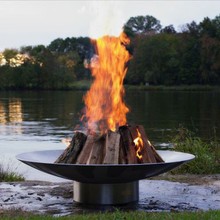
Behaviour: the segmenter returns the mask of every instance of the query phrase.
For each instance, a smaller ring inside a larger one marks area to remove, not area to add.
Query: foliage
[[[155,17],[148,15],[144,16],[141,16],[131,17],[126,23],[123,28],[125,33],[129,36],[133,36],[137,34],[141,34],[154,33],[158,32],[161,28],[160,21],[155,18]]]
[[[91,44],[89,38],[81,38],[67,38],[63,40],[59,38],[51,42],[51,44],[47,47],[42,45],[21,47],[20,51],[6,49],[3,53],[4,57],[8,64],[10,59],[14,58],[19,51],[22,55],[26,54],[29,58],[21,65],[17,65],[13,66],[7,65],[0,65],[0,75],[2,80],[0,82],[0,89],[69,89],[74,82],[80,80],[86,79],[90,79],[90,74],[89,70],[84,68],[84,59],[89,58],[90,54]]]
[[[172,24],[162,28],[159,20],[151,15],[141,16],[131,17],[125,24],[123,28],[131,39],[131,43],[127,48],[133,57],[127,65],[128,71],[125,80],[125,84],[136,85],[143,85],[147,84],[160,86],[197,85],[220,85],[220,15],[212,19],[206,17],[200,23],[192,22],[184,25],[181,31],[177,32]],[[90,70],[84,67],[84,63],[87,63],[96,52],[89,37],[67,37],[66,39],[58,38],[52,41],[47,47],[43,45],[21,47],[20,50],[14,49],[5,49],[0,55],[0,89],[74,89],[78,81],[90,81],[91,77]],[[18,56],[24,56],[23,60]]]
[[[178,46],[180,43],[179,39],[174,35],[164,33],[153,36],[140,36],[136,39],[133,59],[131,61],[129,66],[127,75],[126,79],[128,83],[133,84],[138,84],[142,83],[144,84],[147,82],[154,85],[161,84],[170,85],[175,84],[178,72],[179,72],[179,60]]]
[[[219,173],[220,171],[220,142],[216,139],[208,141],[204,141],[200,138],[195,136],[193,133],[186,129],[180,126],[178,134],[174,138],[171,142],[175,144],[173,149],[182,152],[190,153],[194,155],[195,155],[195,159],[188,163],[173,171],[174,173],[178,173],[205,174],[210,174]]]

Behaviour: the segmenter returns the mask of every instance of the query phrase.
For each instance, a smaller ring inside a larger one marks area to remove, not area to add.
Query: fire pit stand
[[[171,151],[167,151],[157,150],[158,154],[162,157],[165,162],[161,163],[131,164],[93,164],[89,165],[83,164],[69,164],[53,163],[64,150],[49,150],[47,151],[38,151],[25,153],[17,155],[16,158],[26,164],[39,170],[56,176],[74,181],[73,200],[81,204],[90,205],[119,205],[137,202],[139,198],[139,180],[158,175],[168,171],[182,164],[194,159],[194,155],[186,153]]]
[[[125,183],[103,184],[98,184],[82,183],[75,181],[74,180],[73,195],[73,199],[74,201],[82,204],[99,205],[113,205],[111,204],[120,205],[125,204],[133,202],[137,202],[139,199],[139,182],[137,181]]]

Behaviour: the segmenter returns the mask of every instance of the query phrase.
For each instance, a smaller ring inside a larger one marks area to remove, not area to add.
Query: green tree
[[[214,38],[206,36],[203,36],[201,40],[201,62],[200,67],[201,77],[201,82],[204,84],[219,84],[220,82],[220,41]]]
[[[176,83],[177,76],[179,69],[179,53],[177,49],[180,43],[178,37],[174,35],[164,33],[152,36],[144,36],[138,37],[138,40],[136,41],[133,59],[132,59],[130,63],[126,80],[130,83],[139,84],[144,84],[147,82],[151,84],[162,84],[171,85]]]
[[[196,22],[193,21],[192,23],[186,24],[183,31],[179,36],[181,43],[180,47],[179,48],[179,53],[181,54],[180,59],[180,70],[178,74],[178,83],[181,84],[199,84],[201,80],[200,79],[200,59],[201,61],[200,54],[201,45],[200,40],[200,29]]]
[[[173,25],[169,25],[167,26],[166,26],[160,30],[160,33],[174,34],[177,33]]]
[[[155,18],[155,17],[148,15],[144,16],[141,16],[131,17],[125,24],[123,28],[124,32],[129,36],[133,36],[137,34],[158,33],[161,28],[160,21]]]
[[[18,50],[16,49],[5,49],[3,52],[3,54],[6,60],[8,61],[12,58],[13,58],[18,54]]]

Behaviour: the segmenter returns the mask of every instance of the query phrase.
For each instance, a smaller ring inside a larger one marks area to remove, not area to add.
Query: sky
[[[102,0],[96,1],[91,0],[87,1],[68,0],[56,1],[50,0],[46,1],[34,0],[15,1],[11,0],[0,0],[0,52],[7,48],[15,48],[19,49],[21,46],[36,45],[42,44],[46,46],[52,41],[58,38],[74,37],[87,36],[93,38],[97,38],[107,34],[116,36],[120,35],[123,25],[127,22],[129,18],[141,15],[151,15],[158,19],[163,27],[173,24],[176,30],[181,30],[182,25],[195,21],[199,23],[206,17],[212,19],[220,14],[220,0],[187,0],[183,1],[179,0],[144,0],[140,1],[124,0],[106,1]]]

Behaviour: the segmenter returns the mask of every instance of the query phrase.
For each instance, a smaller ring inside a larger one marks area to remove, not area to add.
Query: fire
[[[136,147],[136,155],[140,161],[142,159],[141,150],[144,146],[143,140],[140,133],[138,129],[136,129],[137,131],[137,136],[133,141]]]
[[[125,46],[131,42],[123,32],[119,37],[107,36],[98,39],[94,42],[96,50],[97,55],[92,58],[90,67],[94,78],[94,81],[90,89],[87,93],[84,98],[86,109],[85,115],[88,125],[88,129],[89,131],[105,133],[108,130],[115,131],[117,127],[126,124],[126,115],[129,110],[125,104],[123,100],[124,92],[123,82],[127,69],[125,66],[127,62],[130,58],[130,55]]]

